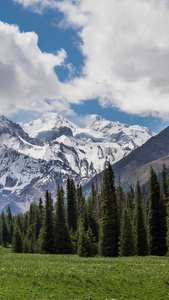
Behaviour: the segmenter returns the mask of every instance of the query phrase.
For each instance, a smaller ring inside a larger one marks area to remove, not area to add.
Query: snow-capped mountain
[[[151,137],[156,135],[147,128],[138,126],[130,126],[116,122],[108,121],[95,114],[91,116],[92,121],[91,125],[85,128],[81,128],[77,126],[58,114],[52,113],[48,113],[39,119],[26,124],[16,124],[1,116],[0,122],[0,210],[10,203],[14,212],[27,210],[31,201],[37,201],[39,197],[44,195],[46,189],[49,189],[55,197],[58,183],[65,185],[68,176],[73,177],[75,181],[83,184],[89,181],[94,175],[102,170],[106,161],[110,161],[113,164],[147,141]]]

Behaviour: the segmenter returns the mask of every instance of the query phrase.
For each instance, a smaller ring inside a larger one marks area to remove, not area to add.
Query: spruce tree
[[[159,255],[166,255],[167,251],[167,201],[164,195],[162,193],[160,198],[161,214],[161,242],[160,240],[161,248],[161,254]]]
[[[88,256],[86,245],[86,233],[84,229],[84,225],[82,220],[81,220],[78,225],[78,237],[77,252],[78,256],[84,257]]]
[[[12,242],[12,246],[13,252],[20,253],[22,253],[23,247],[22,239],[23,239],[21,231],[17,221],[16,219],[14,226],[14,229]]]
[[[44,215],[43,214],[43,202],[41,196],[39,199],[39,206],[38,204],[40,216]]]
[[[64,197],[64,192],[63,187],[58,186],[57,195],[56,209],[55,224],[55,252],[58,254],[69,254],[73,252],[71,239],[65,214]]]
[[[28,211],[24,214],[23,219],[23,234],[25,237],[29,226],[28,223],[29,215],[29,211]]]
[[[8,241],[10,245],[12,243],[13,231],[13,224],[12,215],[11,211],[10,206],[8,206],[6,214],[7,225],[8,235]]]
[[[165,207],[165,212],[164,210],[165,216],[163,218],[163,223],[164,229],[166,225],[166,247],[167,255],[169,255],[169,187],[168,189],[169,185],[168,180],[166,167],[164,163],[163,165],[162,180],[163,199],[163,204]],[[164,230],[163,239],[164,239],[165,232],[165,228]]]
[[[101,205],[101,218],[100,222],[99,243],[99,254],[102,256],[108,256],[112,257],[118,255],[118,242],[119,226],[118,219],[119,221],[118,215],[118,211],[116,195],[114,176],[114,172],[109,162],[108,167],[105,167],[103,174],[103,181],[101,191],[101,196],[102,200]]]
[[[1,216],[1,220],[2,224],[1,226],[2,230],[1,228],[2,232],[2,245],[3,247],[7,247],[8,239],[8,235],[7,226],[5,220],[4,212],[2,210]]]
[[[126,198],[127,202],[127,207],[131,209],[131,213],[135,212],[134,211],[134,197],[135,195],[134,190],[132,186],[130,186],[130,190],[127,194]]]
[[[145,215],[143,209],[143,201],[142,194],[139,182],[138,180],[137,183],[135,193],[135,202],[134,219],[135,231],[136,247],[136,251],[137,255],[143,256],[148,255],[148,247],[147,232],[147,228],[145,222]]]
[[[89,227],[87,231],[85,231],[83,221],[81,220],[79,224],[78,231],[78,245],[77,254],[82,257],[89,257],[97,254],[97,244],[94,236],[90,227]]]
[[[151,166],[149,185],[149,250],[151,255],[164,255],[164,246],[162,242],[163,228],[163,207],[161,199],[160,186],[157,177],[156,173],[152,167]]]
[[[35,234],[35,240],[37,240],[40,232],[40,230],[42,226],[42,219],[41,214],[39,210],[39,208],[37,205],[35,208],[35,218],[34,222]]]
[[[163,164],[162,181],[162,192],[163,190],[162,199],[162,215],[163,213],[162,220],[162,235],[161,235],[163,247],[163,254],[165,255],[168,250],[168,237],[169,233],[168,220],[168,216],[169,210],[168,212],[169,201],[169,197],[168,180],[168,176],[165,164]]]
[[[90,229],[91,227],[92,232],[98,242],[99,234],[99,228],[98,224],[99,218],[99,209],[97,201],[97,196],[96,189],[93,183],[92,182],[92,187],[90,195],[87,202],[87,209],[89,224]]]
[[[119,179],[119,183],[117,189],[117,199],[118,207],[119,223],[121,222],[123,208],[125,200],[125,197],[121,183],[120,177]]]
[[[131,214],[131,210],[126,207],[125,207],[122,214],[121,229],[120,240],[119,255],[122,256],[133,256],[135,253],[135,249],[134,234],[133,230]]]
[[[35,224],[31,224],[33,225],[30,225],[28,229],[27,234],[24,241],[23,252],[30,253],[36,253],[37,251],[37,245],[35,235]]]
[[[169,257],[169,203],[167,206],[167,216],[166,221],[167,229],[166,242],[167,250],[167,254]]]
[[[40,252],[42,253],[51,254],[49,253],[54,253],[55,249],[54,232],[54,224],[53,205],[53,200],[50,193],[49,193],[47,189],[45,196],[45,204],[44,211],[43,222],[42,227],[40,231],[39,238]]]
[[[73,179],[70,179],[68,176],[67,183],[67,220],[69,229],[73,228],[73,231],[76,231],[77,229],[77,211],[76,194],[76,190],[75,185]]]
[[[163,164],[162,180],[162,185],[163,193],[165,197],[166,202],[168,202],[169,192],[168,187],[168,183],[167,172],[165,164]]]

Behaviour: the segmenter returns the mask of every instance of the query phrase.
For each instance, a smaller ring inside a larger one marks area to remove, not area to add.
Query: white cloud
[[[0,97],[1,101],[0,112],[4,114],[15,112],[20,109],[39,111],[45,111],[55,109],[59,111],[67,111],[71,112],[67,101],[59,101],[60,95],[61,85],[54,71],[54,67],[61,67],[65,60],[67,54],[63,49],[59,50],[56,54],[42,53],[38,47],[38,36],[33,32],[21,33],[16,25],[11,25],[1,22],[0,23],[0,79]],[[45,100],[50,98],[50,102]]]
[[[31,8],[34,12],[38,13],[42,13],[45,8],[56,8],[57,6],[56,1],[54,0],[13,0],[13,2],[21,4],[26,8]]]
[[[93,0],[64,0],[60,1],[54,0],[15,0],[15,2],[21,3],[26,7],[31,7],[44,9],[45,7],[58,9],[65,15],[64,24],[75,28],[82,41],[80,48],[85,58],[85,63],[80,77],[61,85],[57,80],[52,73],[52,79],[57,81],[59,87],[59,92],[57,95],[64,98],[67,103],[77,103],[81,100],[85,100],[98,97],[99,101],[102,106],[118,107],[122,111],[134,114],[146,115],[150,114],[169,119],[169,39],[168,35],[169,21],[169,0],[163,0]],[[14,72],[13,65],[7,71],[11,73]],[[32,35],[33,44],[35,45],[35,34]],[[42,77],[48,78],[48,75],[42,72]],[[49,99],[51,95],[47,95]],[[35,80],[35,87],[37,83]]]

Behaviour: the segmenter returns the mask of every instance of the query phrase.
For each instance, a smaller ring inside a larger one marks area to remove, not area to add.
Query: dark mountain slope
[[[138,178],[141,184],[145,183],[148,180],[150,167],[152,165],[158,173],[162,171],[163,163],[165,162],[167,167],[169,167],[169,127],[165,129],[157,135],[151,138],[144,144],[116,163],[112,166],[115,174],[116,182],[118,182],[120,176],[121,183],[125,192],[129,189],[130,185],[134,186]],[[102,172],[94,177],[91,181],[86,184],[83,189],[85,194],[89,194],[91,187],[92,182],[95,183],[100,184]]]

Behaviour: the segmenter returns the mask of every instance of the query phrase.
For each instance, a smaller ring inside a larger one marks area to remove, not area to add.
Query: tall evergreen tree
[[[41,196],[39,199],[39,206],[38,204],[40,216],[44,215],[43,214],[43,202]]]
[[[84,257],[88,256],[88,254],[86,246],[86,233],[84,229],[84,225],[82,220],[80,220],[80,222],[78,224],[78,238],[77,249],[77,253],[79,256]]]
[[[35,223],[33,223],[33,224],[29,226],[26,236],[24,240],[23,248],[23,252],[30,253],[34,253],[38,252],[37,248],[37,244],[35,236]]]
[[[56,247],[55,252],[58,254],[68,254],[73,252],[71,239],[65,214],[64,199],[64,192],[63,187],[58,186],[57,195],[56,210],[55,229],[55,245]]]
[[[161,237],[162,241],[161,242],[163,246],[163,254],[165,255],[167,251],[168,248],[167,237],[169,233],[169,228],[167,224],[168,213],[169,199],[169,185],[168,176],[165,164],[163,164],[162,181],[162,187],[163,193],[161,197],[162,205],[162,233]]]
[[[167,172],[165,164],[163,164],[162,180],[162,186],[164,197],[165,195],[166,202],[168,202],[169,193],[168,184]]]
[[[84,226],[84,224],[82,220],[80,220],[78,228],[78,245],[77,254],[82,257],[87,257],[92,256],[97,254],[97,246],[95,238],[90,227],[89,227],[87,231],[85,231]]]
[[[8,235],[7,226],[5,220],[4,212],[2,211],[1,215],[1,219],[2,225],[1,224],[2,232],[2,243],[3,247],[7,247],[8,241]]]
[[[131,210],[126,207],[125,207],[122,214],[121,229],[120,240],[119,255],[122,256],[133,256],[135,253],[135,248],[134,235],[132,223],[131,214]]]
[[[11,211],[10,206],[8,206],[6,214],[7,225],[8,235],[8,241],[11,245],[12,242],[13,232],[13,224],[12,215]]]
[[[125,197],[121,183],[120,177],[119,179],[119,183],[117,189],[117,198],[118,208],[119,220],[119,224],[121,221],[123,208],[125,200]]]
[[[96,189],[93,183],[92,182],[92,186],[91,193],[88,199],[87,204],[87,209],[89,224],[90,229],[91,227],[92,232],[98,242],[99,234],[99,228],[98,224],[99,218],[99,207],[97,201],[97,194]]]
[[[166,167],[164,163],[163,165],[162,180],[163,199],[164,210],[164,214],[165,214],[163,218],[163,225],[166,230],[164,229],[164,233],[163,238],[164,240],[165,230],[166,232],[166,251],[169,256],[169,184],[168,180]]]
[[[132,186],[130,186],[130,190],[127,194],[126,197],[127,203],[127,207],[131,209],[131,213],[134,212],[134,197],[135,195],[134,190]]]
[[[20,253],[22,253],[23,247],[23,242],[22,227],[21,216],[19,215],[17,215],[15,220],[14,227],[13,237],[12,242],[12,246],[13,252]]]
[[[108,167],[105,167],[103,174],[103,180],[101,192],[101,196],[102,200],[101,205],[101,218],[100,222],[99,245],[99,254],[102,256],[108,256],[112,257],[118,255],[118,233],[119,235],[118,211],[116,195],[114,176],[114,172],[109,162]]]
[[[73,231],[76,231],[77,229],[77,211],[76,194],[76,190],[75,185],[73,179],[70,179],[68,176],[67,183],[67,220],[69,229],[73,228]]]
[[[149,255],[148,254],[148,247],[147,232],[147,228],[145,222],[145,215],[143,209],[143,203],[142,194],[139,182],[138,180],[137,183],[135,193],[135,202],[134,221],[135,229],[136,247],[136,253],[141,256]]]
[[[162,220],[164,216],[163,213],[163,207],[161,199],[160,186],[157,177],[156,173],[152,167],[151,166],[149,185],[149,246],[150,254],[153,255],[164,255],[164,245],[162,239],[164,227],[163,226],[163,220]]]
[[[40,231],[39,238],[40,252],[43,253],[54,253],[55,249],[54,232],[54,224],[53,205],[53,200],[50,193],[49,193],[47,189],[45,196],[45,205],[44,210],[43,223],[42,227]]]

